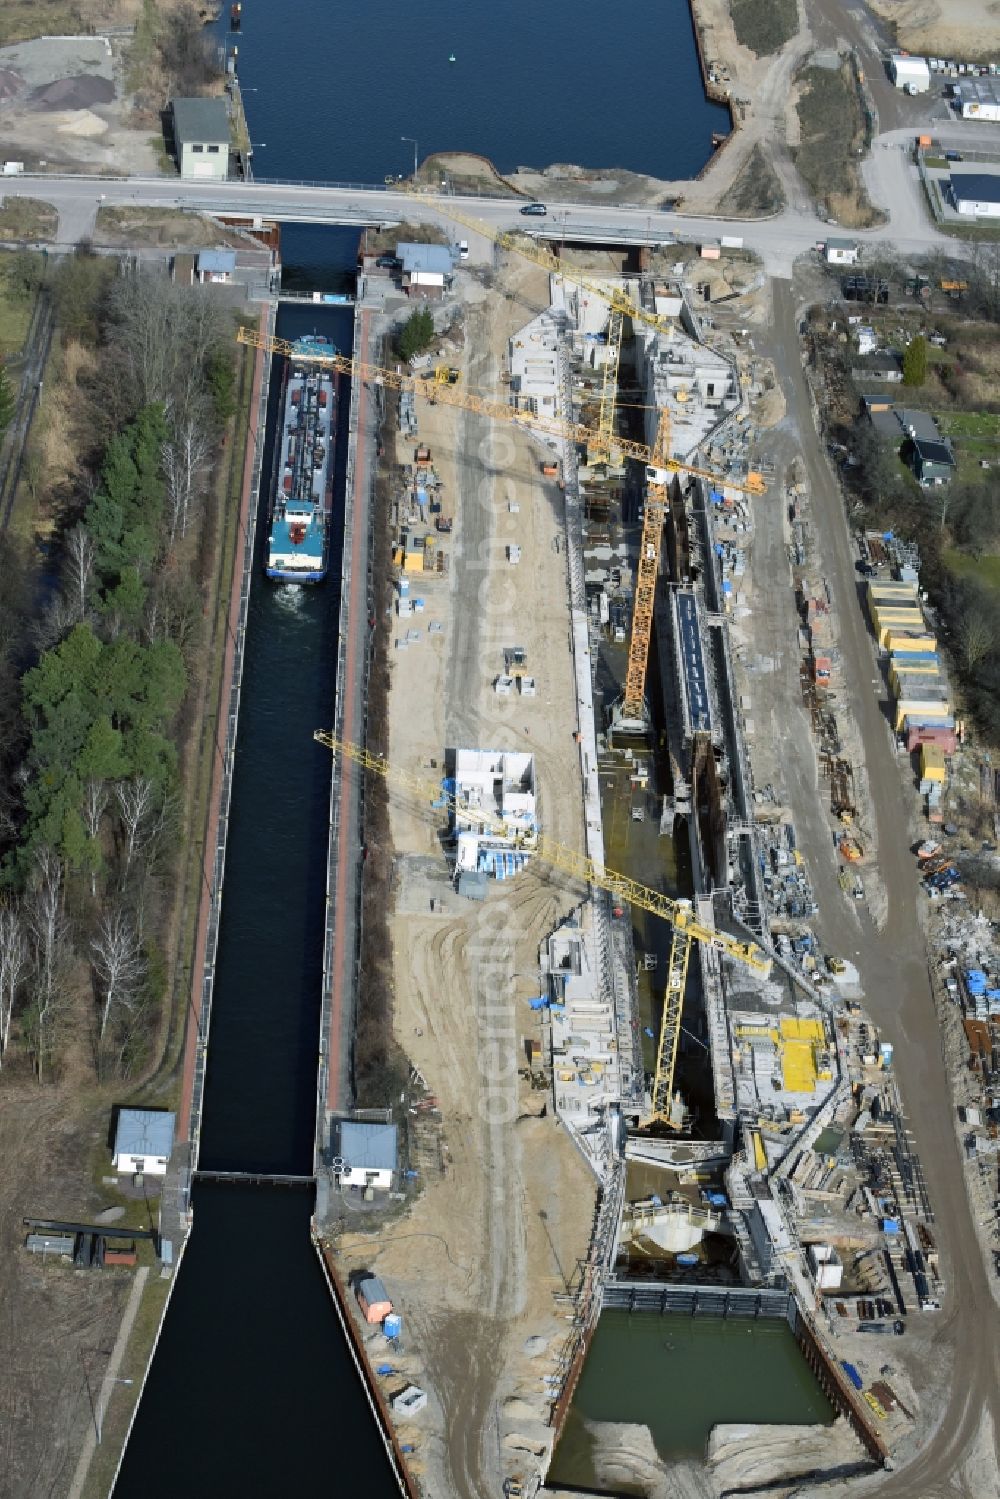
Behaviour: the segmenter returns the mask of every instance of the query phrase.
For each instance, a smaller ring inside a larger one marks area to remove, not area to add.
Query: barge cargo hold
[[[265,571],[269,578],[282,582],[319,583],[327,574],[336,428],[337,374],[333,367],[325,367],[321,360],[335,356],[334,344],[322,336],[310,335],[295,340],[292,354],[286,362],[282,399],[281,429],[276,441]]]

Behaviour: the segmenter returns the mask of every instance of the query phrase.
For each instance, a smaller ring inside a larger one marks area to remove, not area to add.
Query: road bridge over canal
[[[165,178],[110,178],[40,174],[3,180],[3,193],[39,198],[53,205],[59,213],[58,245],[63,249],[93,235],[100,206],[177,208],[206,213],[247,214],[289,222],[349,225],[389,225],[405,221],[447,224],[447,212],[440,202],[387,186],[257,180],[214,183]],[[788,278],[795,259],[826,239],[830,226],[814,215],[787,209],[773,218],[753,221],[691,216],[641,207],[606,204],[559,204],[545,221],[521,217],[518,199],[456,195],[452,200],[460,214],[477,218],[491,229],[519,229],[572,240],[584,237],[631,243],[663,242],[676,238],[694,242],[733,235],[742,238],[746,248],[758,254],[771,275]],[[962,253],[955,241],[940,234],[915,202],[892,200],[888,222],[874,229],[855,231],[854,237],[863,244],[890,242],[898,254],[920,254],[946,246],[950,254]],[[463,229],[473,260],[492,259],[492,246],[488,238]],[[894,165],[904,166],[901,153]]]

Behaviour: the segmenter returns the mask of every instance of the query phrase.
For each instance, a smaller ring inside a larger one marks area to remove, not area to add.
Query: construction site
[[[393,1039],[408,1068],[400,1109],[354,1111],[355,1125],[393,1133],[387,1158],[345,1159],[328,1109],[318,1129],[318,1238],[358,1297],[349,1311],[412,1482],[424,1493],[559,1493],[560,1472],[581,1472],[558,1438],[581,1427],[573,1400],[605,1312],[783,1325],[826,1413],[786,1447],[820,1466],[889,1467],[916,1448],[927,1357],[945,1289],[931,1202],[893,1069],[894,1046],[869,1013],[857,965],[823,943],[820,896],[834,868],[836,900],[878,910],[868,787],[848,704],[829,689],[841,669],[835,604],[815,566],[807,488],[796,465],[775,462],[775,369],[753,347],[767,292],[739,245],[558,248],[498,233],[484,267],[442,271],[434,346],[409,367],[393,358],[393,340],[414,287],[397,279],[402,257],[364,254],[354,357],[339,364],[378,399],[377,511],[390,563],[372,595],[388,680],[386,719],[364,744],[328,733],[317,736],[387,801],[392,873],[381,904],[391,952]],[[869,600],[898,705],[896,728],[934,749],[948,690],[911,674],[936,672],[909,556],[878,556],[874,537]],[[773,587],[775,534],[788,582],[782,625],[799,650],[779,657],[810,734],[795,746],[815,767],[807,800],[788,794],[778,726],[762,735],[769,640],[755,626],[755,596]],[[590,1407],[585,1420],[588,1492],[650,1482],[649,1437]],[[741,1470],[723,1437],[695,1492],[713,1493]],[[747,1458],[779,1482],[789,1469],[763,1437]],[[923,789],[929,817],[941,795],[931,753]],[[778,1408],[757,1418],[762,1435],[786,1419]],[[623,1390],[638,1376],[626,1360],[614,1375]],[[600,1459],[604,1427],[615,1461]]]

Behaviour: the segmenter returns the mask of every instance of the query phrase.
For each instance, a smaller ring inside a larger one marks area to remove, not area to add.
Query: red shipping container
[[[909,731],[907,738],[907,750],[912,753],[922,744],[933,744],[939,746],[947,756],[955,753],[957,742],[956,731],[952,729],[929,727],[915,727]]]

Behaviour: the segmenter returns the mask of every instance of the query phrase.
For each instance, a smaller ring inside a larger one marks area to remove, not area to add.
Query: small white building
[[[892,53],[889,60],[889,72],[895,86],[911,93],[927,92],[931,86],[931,72],[926,58],[902,53]]]
[[[234,281],[237,259],[235,250],[225,250],[216,249],[199,251],[196,266],[199,283],[228,284]]]
[[[860,251],[859,245],[851,240],[840,238],[832,238],[827,240],[824,248],[826,264],[835,265],[853,265],[858,262]]]
[[[843,1276],[843,1264],[835,1248],[827,1244],[815,1244],[809,1246],[808,1254],[810,1267],[817,1288],[821,1290],[835,1291],[840,1289]]]
[[[956,85],[955,94],[962,118],[994,122],[1000,121],[1000,80],[989,76],[966,79]]]
[[[161,1177],[165,1176],[173,1145],[175,1129],[175,1113],[161,1110],[124,1108],[118,1114],[113,1155],[113,1166],[116,1171],[123,1174],[140,1174]]]
[[[230,133],[227,103],[224,98],[175,98],[171,103],[174,145],[181,178],[224,180],[228,177]]]
[[[479,872],[498,879],[512,878],[525,864],[537,845],[537,826],[533,755],[523,752],[458,749],[455,762],[454,818],[456,837],[456,872]]]
[[[971,217],[1000,217],[1000,175],[969,173],[952,173],[950,179],[950,192],[954,206],[959,214]]]
[[[403,286],[410,298],[416,300],[439,300],[444,296],[445,278],[443,273],[436,271],[415,270],[403,277]]]
[[[397,1127],[393,1124],[372,1123],[344,1120],[336,1124],[334,1168],[342,1186],[368,1188],[383,1191],[390,1191],[397,1166]]]

